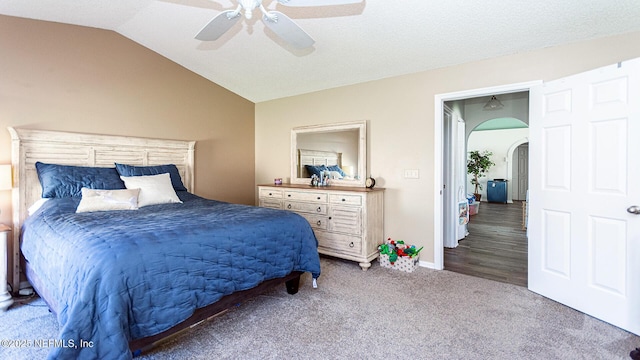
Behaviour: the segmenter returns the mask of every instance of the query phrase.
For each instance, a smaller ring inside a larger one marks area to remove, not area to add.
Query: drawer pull
[[[317,223],[318,226],[321,226],[321,220],[318,220]]]
[[[353,248],[355,246],[354,243],[355,242],[350,242],[349,247]]]
[[[331,217],[327,218],[330,220],[333,218]]]
[[[317,199],[318,200],[320,200],[322,198],[318,196]]]
[[[322,210],[321,206],[320,208],[319,206],[317,209],[317,212],[321,212]]]
[[[292,208],[292,205],[290,204],[288,204],[287,208],[290,209]]]
[[[342,197],[342,201],[345,202],[347,200],[343,198]]]
[[[289,194],[286,196],[291,197],[291,194]]]
[[[269,196],[272,196],[272,193],[269,193]]]

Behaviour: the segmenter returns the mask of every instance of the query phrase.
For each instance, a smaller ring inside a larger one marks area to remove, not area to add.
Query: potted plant
[[[475,150],[477,151],[469,151],[469,157],[467,163],[467,172],[475,177],[470,181],[475,187],[474,195],[477,201],[480,201],[481,196],[478,191],[483,188],[479,181],[479,178],[485,176],[485,174],[491,166],[495,165],[490,158],[492,152],[486,150],[482,152]]]

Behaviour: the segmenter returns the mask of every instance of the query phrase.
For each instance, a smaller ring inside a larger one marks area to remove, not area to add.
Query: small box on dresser
[[[258,185],[259,206],[286,210],[295,212],[307,219],[314,231],[319,243],[318,252],[323,254],[350,260],[358,261],[363,270],[369,269],[373,260],[379,255],[377,248],[384,240],[383,215],[383,201],[384,189],[380,188],[371,189],[365,188],[335,186],[331,187],[312,187],[307,185],[287,184],[280,185]]]

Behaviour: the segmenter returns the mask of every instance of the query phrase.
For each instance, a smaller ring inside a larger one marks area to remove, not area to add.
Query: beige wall
[[[205,197],[240,203],[254,204],[254,104],[114,32],[91,28],[0,16],[0,164],[8,164],[11,160],[10,136],[6,128],[10,126],[14,127],[188,140],[196,140],[195,193]],[[1,191],[0,196],[0,223],[11,224],[11,191]]]
[[[434,152],[434,95],[439,94],[538,80],[550,80],[640,56],[640,32],[487,60],[349,86],[256,104],[256,183],[268,183],[277,177],[287,178],[289,173],[289,138],[291,127],[368,119],[368,150],[370,174],[377,179],[377,186],[385,187],[385,236],[424,246],[421,261],[433,262]],[[404,169],[420,169],[420,179],[406,179],[402,177]]]
[[[4,16],[0,16],[0,130],[0,163],[10,163],[10,137],[6,127],[10,126],[42,129],[189,140],[196,140],[195,192],[200,196],[253,205],[254,195],[254,104],[140,45],[112,31]],[[8,222],[10,210],[3,201],[0,221]]]

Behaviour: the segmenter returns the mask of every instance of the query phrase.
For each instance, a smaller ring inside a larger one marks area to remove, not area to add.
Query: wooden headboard
[[[12,196],[13,212],[13,238],[11,252],[13,256],[11,285],[16,293],[19,289],[20,275],[20,229],[28,214],[28,208],[41,198],[42,191],[35,167],[37,161],[53,164],[104,167],[113,167],[115,162],[133,165],[151,165],[176,164],[186,188],[193,193],[194,186],[194,161],[195,141],[183,141],[132,137],[75,133],[24,129],[9,127],[9,131],[12,139],[12,154],[13,188]]]
[[[305,165],[313,165],[315,166],[324,165],[328,166],[335,165],[342,167],[342,153],[328,151],[314,150],[298,149],[298,177],[303,178],[309,178],[311,177],[306,168]]]

